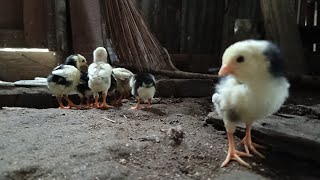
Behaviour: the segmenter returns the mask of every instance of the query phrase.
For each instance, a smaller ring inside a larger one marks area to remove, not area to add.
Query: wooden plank
[[[210,68],[219,67],[220,58],[219,54],[170,54],[172,60],[175,66],[179,69],[183,71],[191,72],[204,73],[208,73],[208,69]]]
[[[22,15],[23,9],[23,5],[22,0],[7,0],[5,1],[1,1],[0,12],[0,29],[1,29],[22,30],[23,28],[23,13]]]
[[[47,79],[45,78],[46,79],[36,80],[21,80],[14,82],[14,85],[17,86],[22,86],[26,87],[35,86],[47,86]]]
[[[221,48],[221,52],[225,52],[223,51],[234,42],[234,23],[238,13],[239,1],[240,0],[231,0],[226,2],[224,10],[225,12],[223,23],[223,36]]]
[[[33,79],[38,76],[47,77],[47,76],[57,64],[57,61],[54,52],[8,52],[0,51],[0,79],[6,81],[15,81],[25,79]]]
[[[47,38],[47,1],[39,0],[24,0],[23,3],[23,8],[24,26],[24,30],[25,40],[29,47],[46,48],[48,47]]]
[[[24,40],[24,31],[22,30],[0,30],[0,47],[28,47]]]
[[[315,6],[315,2],[313,1],[307,1],[306,6],[306,26],[307,26],[311,27],[314,26],[314,22]]]

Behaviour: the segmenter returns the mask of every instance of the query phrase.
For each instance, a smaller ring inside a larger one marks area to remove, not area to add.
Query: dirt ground
[[[224,168],[219,168],[226,156],[227,148],[226,132],[214,129],[211,125],[203,126],[205,117],[213,108],[210,102],[210,98],[185,98],[181,99],[163,98],[149,110],[128,110],[134,102],[126,102],[123,107],[104,110],[91,109],[87,110],[61,110],[56,108],[42,109],[20,108],[1,108],[0,113],[0,179],[86,179],[90,180],[107,179],[251,179],[319,179],[319,165],[314,163],[284,154],[278,154],[267,150],[263,151],[268,159],[261,159],[257,157],[244,159],[254,167],[250,169],[240,166],[237,162],[233,162]],[[243,150],[240,140],[236,138],[238,149]]]

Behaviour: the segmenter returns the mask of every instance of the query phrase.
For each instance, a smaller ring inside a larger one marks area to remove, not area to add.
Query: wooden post
[[[279,45],[286,59],[287,70],[290,72],[299,73],[306,73],[306,66],[302,44],[300,34],[298,30],[298,26],[296,23],[296,16],[294,4],[294,1],[290,0],[260,0],[260,3],[263,16],[266,33],[267,38],[270,39]]]
[[[58,56],[58,58],[64,60],[68,56],[69,50],[68,44],[67,27],[67,4],[66,0],[55,0],[55,17],[56,37],[56,44]]]
[[[69,0],[70,10],[70,14],[72,30],[72,35],[73,47],[74,53],[80,53],[86,57],[89,64],[92,62],[93,57],[92,53],[96,47],[104,45],[104,39],[102,29],[103,31],[102,24],[102,16],[100,10],[100,4],[99,0],[89,0],[91,1],[83,0]]]

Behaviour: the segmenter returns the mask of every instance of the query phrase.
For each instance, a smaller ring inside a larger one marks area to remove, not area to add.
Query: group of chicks
[[[227,48],[224,53],[222,59],[222,65],[218,74],[222,77],[220,81],[216,86],[216,92],[213,94],[212,99],[215,109],[223,119],[227,133],[229,145],[227,157],[221,166],[226,166],[230,160],[235,160],[247,167],[251,167],[248,163],[242,160],[241,156],[248,157],[252,157],[251,151],[264,159],[264,156],[255,148],[262,148],[264,147],[252,142],[251,137],[251,127],[253,122],[277,112],[290,93],[288,90],[290,85],[284,75],[284,63],[279,48],[271,42],[262,40],[245,40],[236,43]],[[60,101],[64,96],[70,106],[76,106],[66,97],[73,89],[78,88],[79,92],[88,98],[92,93],[95,98],[95,106],[104,108],[108,107],[105,100],[109,90],[114,86],[112,82],[113,76],[116,81],[116,89],[124,94],[130,86],[132,94],[138,98],[138,102],[135,108],[140,109],[140,99],[148,99],[149,103],[155,92],[155,81],[153,76],[149,74],[138,74],[134,75],[129,71],[122,71],[127,75],[120,76],[107,62],[107,54],[104,48],[97,48],[94,52],[94,62],[89,66],[88,75],[79,71],[80,66],[86,65],[86,59],[80,55],[68,57],[65,64],[56,67],[48,78],[48,86],[57,98],[61,108],[65,108]],[[237,124],[242,122],[246,123],[246,133],[242,143],[244,144],[245,152],[241,152],[235,149],[234,134]],[[102,92],[103,102],[101,106],[98,103],[98,92]],[[123,80],[124,86],[123,90],[118,89],[119,79]],[[130,78],[129,86],[127,81]]]
[[[100,109],[105,109],[113,107],[107,104],[107,96],[110,95],[117,96],[114,101],[114,105],[121,105],[122,99],[130,96],[130,93],[137,98],[137,105],[130,109],[141,109],[140,101],[148,100],[148,104],[147,107],[150,107],[150,103],[156,92],[156,82],[154,76],[148,73],[140,73],[134,74],[130,71],[124,68],[113,68],[108,62],[108,54],[105,48],[99,47],[93,51],[93,63],[89,65],[88,72],[81,71],[81,67],[88,66],[85,57],[79,54],[67,57],[64,63],[54,68],[47,78],[47,85],[53,95],[55,95],[59,103],[60,108],[64,109],[69,108],[75,108],[80,109],[85,108],[87,109],[92,107]],[[68,97],[69,94],[75,90],[81,99],[81,105],[75,105]],[[94,101],[92,106],[89,99],[93,96]],[[68,102],[67,106],[64,106],[63,102],[63,98]],[[102,102],[99,101],[99,97],[100,93],[102,97]],[[86,105],[82,104],[84,100],[86,100]]]

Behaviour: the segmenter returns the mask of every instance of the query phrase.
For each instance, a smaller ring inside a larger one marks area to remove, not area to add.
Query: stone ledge
[[[2,86],[4,87],[0,87],[0,107],[9,106],[24,107],[37,108],[41,108],[58,107],[58,104],[54,97],[51,94],[49,90],[46,86],[18,86],[6,87]],[[213,92],[213,81],[209,80],[183,79],[160,79],[157,85],[157,92],[156,96],[159,97],[204,97],[211,96]],[[79,99],[77,95],[73,94],[74,95],[70,95],[70,99],[77,103]]]

